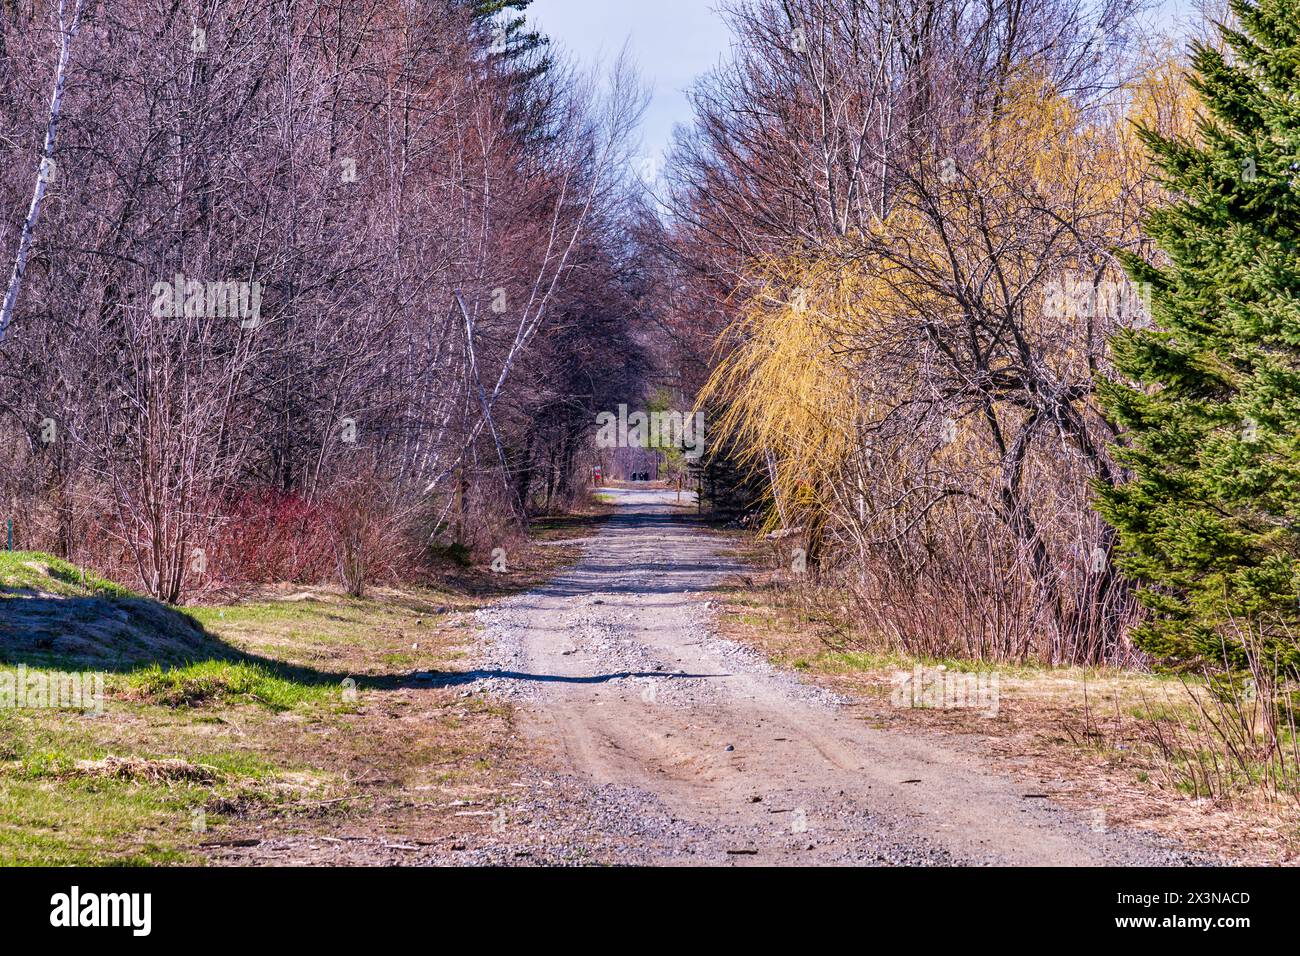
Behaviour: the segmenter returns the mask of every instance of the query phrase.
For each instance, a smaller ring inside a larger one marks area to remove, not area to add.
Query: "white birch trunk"
[[[49,118],[30,208],[22,228],[13,270],[0,311],[0,341],[2,341],[15,309],[47,185],[53,175],[53,153],[55,148],[58,122],[61,111],[67,65],[72,42],[79,28],[84,0],[77,0],[71,23],[67,22],[65,14],[65,0],[60,0],[58,13],[60,43],[52,93]]]

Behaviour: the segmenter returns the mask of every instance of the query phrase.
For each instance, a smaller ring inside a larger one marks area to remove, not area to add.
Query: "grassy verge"
[[[83,569],[50,555],[38,552],[14,551],[0,551],[0,586],[7,590],[19,592],[57,594],[63,596],[100,596],[110,598],[140,598],[141,595],[122,585],[96,576]]]
[[[465,840],[467,830],[488,827],[490,820],[458,815],[457,807],[504,801],[515,761],[510,708],[453,686],[437,686],[428,675],[465,669],[474,642],[474,611],[499,595],[529,588],[578,556],[577,545],[562,543],[598,523],[599,509],[587,515],[552,519],[539,531],[552,545],[521,544],[506,575],[468,568],[439,588],[377,589],[366,599],[351,599],[330,588],[275,588],[239,604],[184,609],[187,660],[150,660],[151,643],[129,642],[136,630],[106,633],[98,622],[137,615],[162,633],[183,615],[88,575],[44,555],[4,554],[0,573],[0,676],[44,668],[63,673],[93,669],[105,674],[103,711],[0,706],[0,865],[154,865],[214,862],[306,862],[317,847],[372,847],[407,841],[423,844]],[[47,639],[31,608],[52,631],[82,634],[80,642]],[[358,850],[328,862],[379,862]]]
[[[1253,784],[1248,770],[1233,776],[1223,768],[1222,745],[1205,716],[1216,716],[1207,687],[1168,676],[1103,668],[1052,668],[1038,665],[916,658],[864,640],[854,633],[851,617],[830,594],[809,601],[790,589],[764,549],[737,537],[735,554],[755,570],[736,577],[717,593],[724,636],[760,649],[774,664],[793,669],[851,699],[853,713],[876,728],[942,736],[952,746],[971,749],[1037,788],[1050,789],[1054,798],[1110,825],[1154,830],[1194,848],[1244,861],[1275,863],[1300,860],[1300,814],[1294,799],[1272,797]],[[996,678],[996,707],[937,695],[937,699],[899,689],[916,686],[919,667],[922,686],[989,689]]]

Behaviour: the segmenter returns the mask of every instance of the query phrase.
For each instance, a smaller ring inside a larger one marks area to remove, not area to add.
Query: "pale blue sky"
[[[673,125],[690,122],[691,112],[685,91],[699,75],[717,65],[728,53],[729,35],[716,11],[716,0],[535,0],[527,12],[528,18],[586,67],[600,61],[607,65],[627,42],[633,58],[654,95],[643,121],[643,143],[646,154],[660,157],[670,141]],[[1162,0],[1161,20],[1192,8],[1191,0]]]
[[[660,157],[670,141],[673,124],[690,121],[691,111],[685,92],[698,76],[718,64],[727,53],[729,36],[711,0],[535,0],[526,13],[529,19],[587,68],[596,62],[610,63],[626,43],[645,81],[652,87],[653,97],[642,123],[643,141],[647,154]]]

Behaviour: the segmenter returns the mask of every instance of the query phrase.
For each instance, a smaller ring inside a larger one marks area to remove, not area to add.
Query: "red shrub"
[[[274,489],[263,488],[246,491],[231,503],[213,548],[214,556],[208,569],[214,579],[228,585],[282,582],[320,582],[333,577],[335,566],[329,523],[329,509],[299,496]]]

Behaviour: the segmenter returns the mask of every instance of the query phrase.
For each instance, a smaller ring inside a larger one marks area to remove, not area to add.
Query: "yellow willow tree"
[[[714,428],[771,482],[774,524],[803,529],[814,569],[826,551],[855,559],[845,566],[873,628],[916,650],[1000,657],[1038,656],[1055,662],[1115,660],[1125,653],[1120,637],[1127,596],[1110,571],[1106,530],[1088,508],[1089,481],[1115,476],[1105,449],[1111,436],[1092,403],[1092,386],[1113,324],[1134,318],[1134,297],[1106,295],[1108,276],[1119,275],[1113,248],[1138,242],[1135,196],[1145,178],[1132,164],[1114,113],[1083,110],[1034,76],[1009,82],[993,115],[964,121],[950,151],[930,146],[892,159],[892,208],[871,228],[794,258],[757,260],[750,269],[752,291],[727,335],[703,400],[724,409]],[[945,609],[943,619],[920,616],[919,606]]]
[[[864,403],[860,380],[849,355],[849,343],[869,321],[868,307],[877,292],[867,272],[841,257],[769,259],[754,264],[750,279],[752,291],[720,343],[725,353],[700,395],[700,404],[722,410],[711,426],[714,438],[737,448],[740,464],[767,476],[772,508],[767,527],[802,528],[806,535],[808,564],[815,572],[821,563],[827,515],[834,510],[845,465],[859,447],[859,431],[871,398]]]
[[[916,554],[917,581],[964,582],[936,599],[978,609],[952,629],[953,640],[976,634],[975,653],[1020,656],[1030,652],[1021,635],[1032,634],[1033,652],[1054,664],[1119,659],[1129,653],[1123,637],[1132,603],[1110,564],[1110,533],[1089,508],[1089,483],[1118,478],[1106,448],[1114,436],[1093,402],[1094,378],[1106,362],[1106,338],[1117,324],[1140,320],[1140,295],[1124,283],[1114,249],[1138,243],[1137,190],[1143,175],[1127,158],[1114,111],[1082,108],[1038,77],[1028,73],[1008,83],[993,115],[963,125],[947,156],[938,149],[919,154],[898,172],[905,183],[892,213],[869,239],[890,294],[881,301],[906,304],[891,314],[890,353],[874,349],[870,365],[886,376],[899,367],[923,370],[900,380],[896,411],[934,451],[923,460],[940,468],[947,497]],[[970,597],[980,589],[993,589],[1002,597],[993,609]]]
[[[1162,135],[1192,141],[1198,133],[1197,113],[1201,108],[1201,97],[1189,80],[1187,56],[1171,41],[1165,41],[1144,52],[1141,71],[1127,89],[1126,120],[1121,131],[1126,149],[1135,149],[1134,163],[1150,173],[1151,169],[1149,153],[1142,145],[1136,131],[1139,126],[1156,131]],[[1216,36],[1216,45],[1222,43]]]

